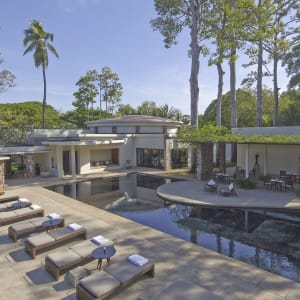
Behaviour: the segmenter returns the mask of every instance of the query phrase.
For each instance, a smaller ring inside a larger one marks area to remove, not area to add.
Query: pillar
[[[72,179],[76,179],[76,162],[75,153],[75,149],[74,145],[71,145],[71,169]]]

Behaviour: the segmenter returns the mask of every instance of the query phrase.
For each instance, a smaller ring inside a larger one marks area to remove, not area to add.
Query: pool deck
[[[256,189],[248,190],[236,188],[237,196],[225,196],[221,195],[217,192],[209,192],[204,190],[204,183],[197,180],[192,180],[190,181],[175,182],[162,185],[157,190],[157,195],[164,200],[173,203],[179,203],[187,205],[199,206],[209,208],[230,208],[253,209],[267,209],[283,211],[300,211],[300,199],[297,199],[294,192],[290,191],[286,192],[282,191],[273,191],[265,189],[261,187]],[[227,186],[223,184],[222,186]]]
[[[87,228],[89,238],[100,234],[114,241],[117,253],[112,259],[112,264],[133,253],[140,253],[155,262],[155,278],[146,276],[110,299],[157,299],[160,292],[169,286],[175,281],[183,278],[208,290],[227,300],[267,300],[300,299],[300,284],[270,273],[169,235],[131,221],[94,207],[43,188],[41,185],[48,185],[55,182],[54,178],[45,179],[29,178],[7,181],[8,190],[16,193],[21,197],[30,199],[34,203],[41,205],[45,210],[46,214],[56,212],[65,217],[66,224],[76,222]],[[40,299],[61,299],[70,300],[76,299],[75,290],[63,275],[58,282],[45,270],[44,259],[47,254],[60,249],[66,248],[81,241],[75,241],[43,253],[33,259],[24,251],[24,239],[20,239],[17,243],[12,242],[7,234],[7,226],[0,226],[0,255],[1,271],[0,282],[1,288],[0,299],[23,299],[27,300]],[[84,266],[92,272],[96,272],[96,260]],[[279,193],[268,191],[270,201],[278,194],[285,197],[290,193]],[[243,191],[238,191],[239,196],[234,200],[223,197],[223,200],[237,201],[242,199]],[[266,201],[265,197],[259,201]]]

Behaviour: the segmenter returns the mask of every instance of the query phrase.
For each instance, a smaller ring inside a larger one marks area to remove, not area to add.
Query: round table
[[[47,232],[51,230],[51,229],[54,230],[60,223],[61,225],[62,220],[60,219],[51,219],[44,221],[42,224],[42,225],[46,230]]]
[[[116,248],[115,250],[114,246],[105,246],[103,247],[99,247],[93,250],[91,256],[96,259],[98,259],[97,268],[99,271],[101,268],[103,258],[104,259],[106,259],[108,264],[110,264],[110,259],[116,252]]]

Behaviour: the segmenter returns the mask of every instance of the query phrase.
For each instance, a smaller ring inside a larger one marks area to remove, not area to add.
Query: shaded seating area
[[[43,217],[35,218],[31,220],[21,222],[13,224],[8,227],[8,235],[12,240],[16,242],[20,237],[23,237],[32,233],[45,231],[47,229],[46,228],[43,224],[43,223],[52,219],[51,216],[54,214],[50,214],[47,216]],[[63,227],[65,226],[65,222],[64,218],[63,218],[58,215],[54,217],[57,218],[59,217],[61,221],[58,225],[58,227]]]
[[[75,238],[80,237],[87,238],[87,230],[79,224],[73,223],[65,227],[49,232],[42,233],[28,238],[25,241],[25,251],[33,258],[35,258],[37,254],[43,250],[45,250],[67,242]]]
[[[91,255],[93,251],[99,247],[113,245],[113,242],[111,240],[104,238],[100,240],[103,242],[94,242],[97,240],[92,238],[92,239],[87,240],[72,246],[66,249],[56,251],[46,256],[45,261],[45,267],[48,272],[56,279],[54,280],[59,280],[60,275],[64,274],[66,272],[71,269],[89,262],[94,259]]]
[[[97,299],[103,299],[121,291],[123,289],[134,283],[139,279],[145,274],[154,277],[154,273],[155,269],[154,264],[144,257],[138,254],[133,254],[127,258],[109,265],[104,270],[95,273],[80,280],[80,281],[76,288],[76,295],[78,300]]]
[[[180,300],[184,299],[193,300],[222,300],[223,298],[213,293],[202,287],[182,279],[183,280],[178,280],[174,282],[160,293],[159,295],[152,299],[161,300]]]
[[[13,201],[2,203],[0,203],[0,212],[12,210],[17,209],[23,208],[32,205],[32,203],[28,200],[24,198],[21,198],[15,201]]]
[[[0,212],[0,226],[2,225],[6,225],[20,221],[36,217],[43,216],[44,216],[44,209],[37,205],[30,205],[32,206],[11,211],[4,212]]]
[[[233,183],[230,183],[229,185],[225,187],[221,187],[219,190],[219,194],[223,196],[237,196],[237,192],[236,191]]]

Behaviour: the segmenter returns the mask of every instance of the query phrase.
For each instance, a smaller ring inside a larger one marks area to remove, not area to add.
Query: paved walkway
[[[300,284],[272,274],[177,238],[104,211],[40,187],[38,183],[32,185],[28,182],[22,185],[14,186],[8,182],[8,189],[44,207],[46,213],[56,212],[62,214],[65,218],[67,223],[76,222],[86,227],[88,231],[88,238],[100,234],[114,241],[118,252],[112,259],[112,264],[132,253],[140,252],[155,262],[156,269],[155,278],[145,277],[112,299],[159,299],[158,294],[175,281],[183,278],[211,291],[227,300],[267,300],[300,299]],[[39,255],[33,260],[24,250],[24,238],[14,244],[7,236],[7,226],[1,226],[0,231],[0,284],[1,288],[0,299],[23,299],[27,300],[42,299],[60,299],[71,300],[76,299],[75,290],[63,275],[56,283],[45,269],[44,259],[47,254],[56,250],[50,250]],[[96,272],[96,260],[85,266],[92,272]],[[75,241],[58,248],[63,249],[80,241]]]

